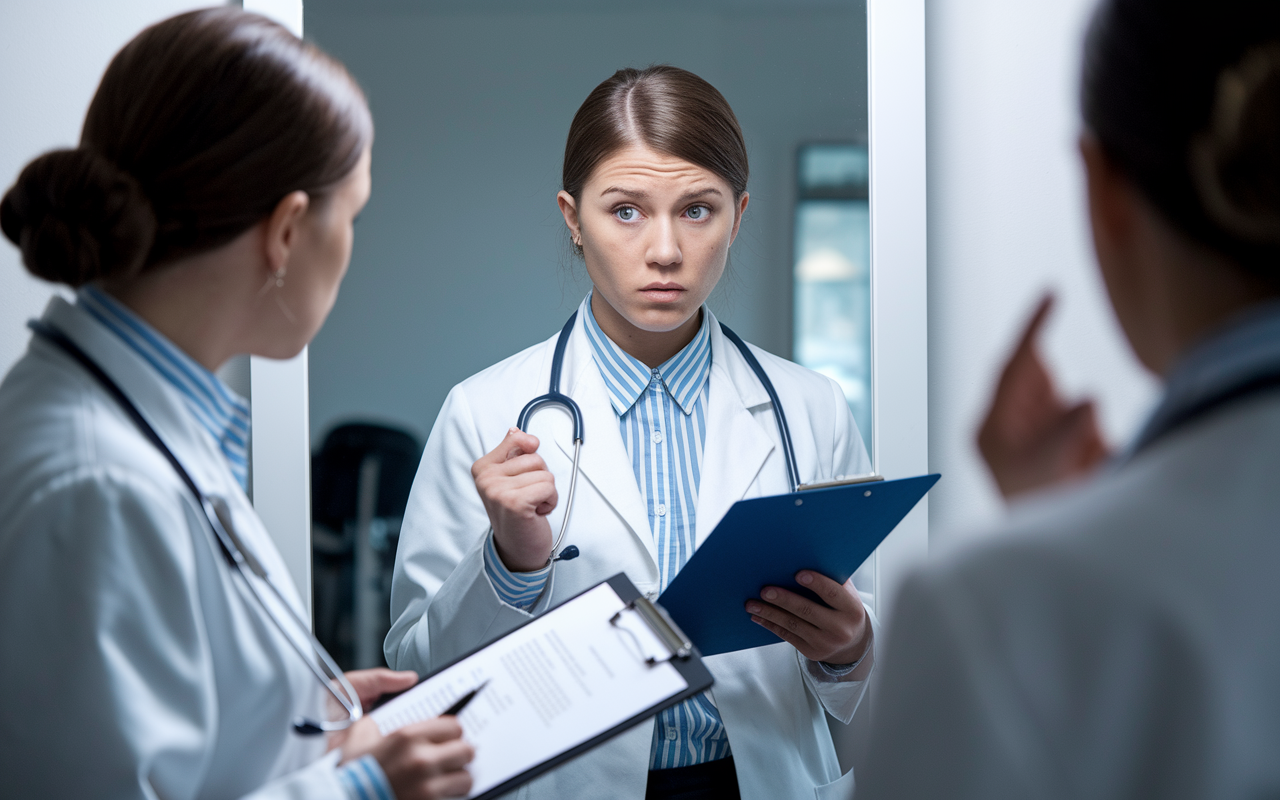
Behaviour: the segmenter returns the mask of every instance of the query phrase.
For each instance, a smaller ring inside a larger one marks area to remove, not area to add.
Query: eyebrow
[[[639,200],[644,200],[649,199],[650,195],[646,191],[630,189],[617,186],[612,186],[601,192],[601,197],[611,194],[621,194],[628,197]],[[682,202],[710,195],[722,196],[720,190],[714,187],[709,187],[697,191],[686,193],[678,199]]]

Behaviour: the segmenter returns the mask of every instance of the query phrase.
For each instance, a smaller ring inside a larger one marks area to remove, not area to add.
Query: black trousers
[[[740,796],[733,757],[729,757],[693,766],[649,771],[645,800],[739,800]]]

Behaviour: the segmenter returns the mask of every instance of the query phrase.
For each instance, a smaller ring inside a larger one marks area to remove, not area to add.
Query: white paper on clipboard
[[[689,684],[674,665],[664,660],[652,665],[645,660],[654,654],[671,654],[659,637],[624,603],[608,583],[603,583],[447,668],[370,713],[384,734],[416,721],[437,716],[463,695],[484,683],[484,688],[458,717],[466,738],[476,749],[476,758],[469,768],[473,779],[473,798],[608,731],[689,688]],[[620,611],[619,625],[610,621]]]

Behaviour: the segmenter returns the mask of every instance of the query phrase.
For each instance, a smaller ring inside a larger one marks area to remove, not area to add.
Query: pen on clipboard
[[[489,681],[486,680],[474,689],[465,694],[446,710],[439,716],[456,716],[462,712],[465,708],[487,685]]]

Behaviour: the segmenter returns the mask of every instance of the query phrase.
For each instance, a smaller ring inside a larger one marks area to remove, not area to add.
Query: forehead
[[[614,188],[660,191],[667,189],[684,192],[694,189],[717,188],[728,197],[732,193],[726,181],[711,171],[686,160],[642,146],[632,145],[617,151],[598,164],[584,187],[586,193],[602,193]]]

